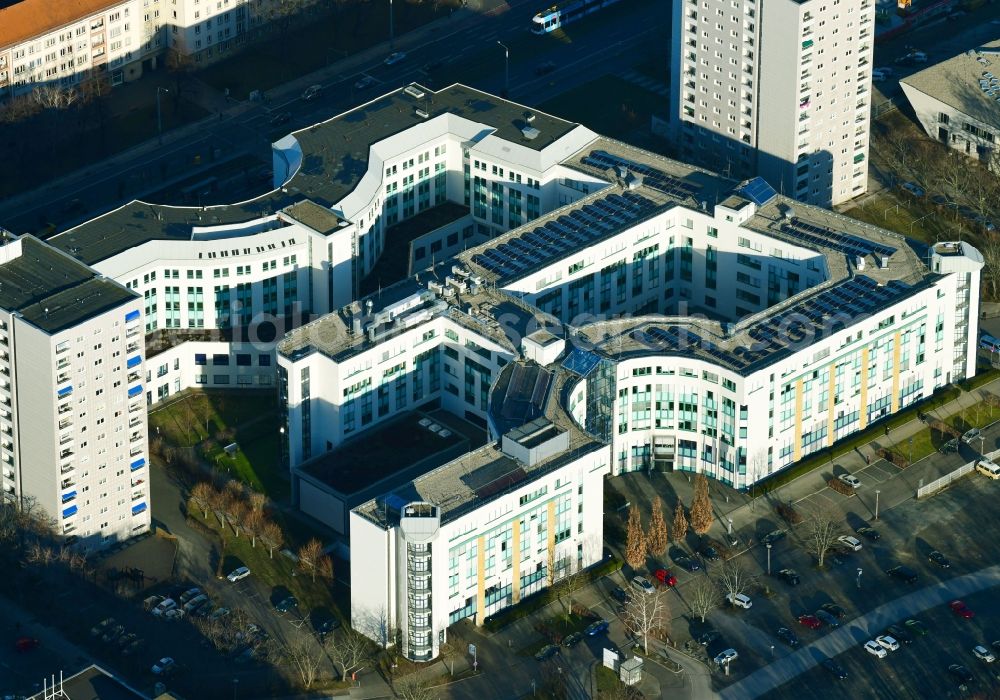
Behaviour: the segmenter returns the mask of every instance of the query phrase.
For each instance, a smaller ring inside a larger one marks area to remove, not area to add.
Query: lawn
[[[585,124],[596,132],[614,138],[627,141],[637,131],[649,132],[650,118],[655,113],[665,113],[666,107],[663,97],[611,75],[607,75],[584,84],[540,105],[540,110],[571,121]],[[593,95],[602,95],[602,100],[596,104]]]
[[[388,36],[390,2],[360,2],[341,5],[338,12],[321,16],[305,24],[292,27],[250,47],[238,55],[205,68],[197,76],[219,90],[229,89],[231,96],[243,100],[253,90],[266,90],[329,65],[340,59],[386,41]],[[418,3],[405,0],[395,4],[395,32],[398,36],[439,18],[449,16],[457,2]]]
[[[888,191],[883,191],[864,200],[860,206],[855,206],[842,213],[852,218],[894,231],[908,237],[928,243],[954,239],[956,222],[948,214],[939,214],[932,205],[909,201],[904,196]]]
[[[278,410],[276,393],[271,391],[247,391],[238,392],[208,391],[192,391],[162,407],[156,407],[149,414],[151,439],[162,438],[165,447],[195,450],[204,461],[231,474],[254,489],[263,492],[276,501],[288,500],[289,484],[286,472],[278,465],[279,435],[277,431]],[[224,447],[234,441],[239,447],[233,455],[225,454]]]
[[[912,438],[912,446],[909,439],[891,446],[890,449],[904,458],[911,463],[915,462],[939,450],[944,443],[951,439],[951,435],[941,435],[938,431],[928,427],[915,434]],[[996,408],[990,408],[988,402],[982,401],[958,414],[954,414],[945,419],[945,423],[955,428],[960,434],[974,427],[981,428],[992,423],[1000,415],[1000,411]]]

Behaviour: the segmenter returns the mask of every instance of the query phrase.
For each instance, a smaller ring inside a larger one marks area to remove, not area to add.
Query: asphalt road
[[[472,27],[439,23],[434,30],[420,30],[397,40],[397,48],[408,52],[405,60],[391,67],[382,64],[383,51],[371,50],[346,59],[308,77],[268,92],[268,104],[244,103],[198,127],[196,139],[167,133],[161,146],[155,140],[42,188],[0,202],[0,224],[17,233],[39,230],[47,221],[61,229],[165,186],[169,180],[188,176],[213,164],[249,153],[263,164],[271,164],[271,142],[288,132],[327,119],[371,98],[414,81],[433,79],[439,86],[449,84],[453,76],[472,77],[473,86],[500,93],[504,82],[503,53],[496,41],[520,49],[510,59],[510,96],[531,105],[606,73],[618,71],[661,50],[668,31],[669,13],[650,11],[652,0],[630,0],[601,15],[598,31],[575,31],[571,26],[564,37],[534,37],[528,30],[529,20],[537,10],[537,0],[512,0],[507,11],[490,17],[478,17]],[[325,87],[319,98],[307,102],[299,96],[308,80]],[[556,70],[541,78],[534,73],[539,61],[555,61]],[[290,112],[291,121],[278,127],[268,124],[274,112]],[[353,88],[361,76],[371,76],[377,83],[364,91]],[[88,212],[74,210],[73,200],[84,202]],[[447,61],[429,71],[424,68],[443,59]],[[482,67],[470,76],[468,65]],[[242,197],[251,193],[245,187],[237,193]]]

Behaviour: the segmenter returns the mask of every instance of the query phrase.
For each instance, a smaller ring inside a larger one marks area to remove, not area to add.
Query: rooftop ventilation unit
[[[412,84],[404,88],[403,92],[408,95],[416,99],[422,99],[425,97],[425,93],[418,87],[414,84]]]
[[[529,140],[533,140],[537,138],[540,134],[539,130],[533,127],[526,126],[520,130],[525,139]]]
[[[889,257],[884,255],[880,257],[880,268],[883,269],[887,269],[889,266]]]
[[[856,256],[855,261],[856,268],[859,270],[865,270],[865,258],[862,256]]]
[[[532,124],[535,120],[535,114],[531,112],[527,112],[525,115],[525,119],[527,123]]]
[[[416,108],[414,112],[416,116],[422,119],[429,119],[429,113],[422,109]]]

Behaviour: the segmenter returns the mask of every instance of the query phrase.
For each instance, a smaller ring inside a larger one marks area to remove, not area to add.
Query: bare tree
[[[688,590],[688,601],[692,611],[704,623],[708,614],[718,607],[721,603],[722,598],[717,584],[706,576],[697,578]]]
[[[635,569],[639,569],[645,564],[647,553],[646,540],[641,521],[641,516],[638,507],[634,505],[630,509],[627,523],[626,542],[624,557],[629,566]]]
[[[704,474],[698,473],[695,478],[693,499],[690,511],[690,526],[698,536],[706,534],[712,525],[713,519],[712,507],[709,492],[709,486],[707,478]]]
[[[210,483],[202,481],[196,484],[192,488],[190,494],[190,502],[203,512],[203,518],[207,519],[210,511],[213,509],[213,504],[218,495],[216,490]]]
[[[823,568],[826,554],[836,543],[838,538],[842,533],[839,523],[839,519],[829,509],[821,508],[813,512],[804,530],[804,543],[806,550],[817,558],[818,565]]]
[[[230,497],[227,501],[226,518],[236,537],[239,537],[245,517],[246,507],[243,501]]]
[[[64,87],[54,84],[39,85],[33,89],[31,94],[33,99],[44,109],[49,109],[60,110],[65,109],[74,104],[81,98],[81,92],[74,86]]]
[[[247,505],[249,510],[262,515],[268,500],[265,494],[255,491],[251,491],[247,498]]]
[[[210,508],[218,521],[224,537],[227,520],[227,513],[229,506],[228,499],[229,497],[227,492],[213,489],[210,504]]]
[[[256,542],[266,521],[263,514],[259,511],[248,508],[243,512],[242,528],[251,539],[252,548],[256,546]]]
[[[323,563],[324,559],[329,561],[329,557],[323,552],[323,545],[317,538],[311,538],[308,542],[301,546],[298,551],[299,565],[302,570],[310,572],[314,582],[317,574],[323,575],[322,569],[328,565]],[[329,563],[330,571],[332,577],[332,563]]]
[[[989,235],[982,237],[977,246],[983,257],[985,264],[982,271],[984,280],[990,291],[990,297],[995,300],[1000,298],[1000,236]]]
[[[651,507],[651,515],[648,530],[646,536],[647,549],[649,554],[657,557],[661,556],[666,552],[669,542],[669,531],[663,513],[663,506],[660,498],[657,494],[653,499]]]
[[[370,640],[354,630],[348,629],[343,634],[338,636],[328,648],[329,655],[332,660],[340,669],[342,680],[347,680],[348,675],[362,666],[366,660],[370,658],[372,653],[372,644]]]
[[[683,541],[687,533],[688,527],[688,521],[686,517],[682,503],[679,500],[675,508],[673,522],[670,534],[673,541]]]
[[[436,691],[422,684],[418,681],[412,678],[404,678],[394,684],[394,689],[401,700],[439,700],[440,696]]]
[[[629,633],[642,640],[644,652],[648,654],[648,637],[668,633],[669,619],[669,607],[663,589],[657,589],[651,593],[634,595],[624,606],[623,623]]]
[[[286,640],[281,650],[281,654],[287,665],[294,670],[304,689],[309,690],[317,680],[321,669],[325,663],[326,655],[324,648],[316,639],[308,635],[300,633]]]
[[[277,524],[272,521],[266,521],[261,528],[260,535],[262,542],[268,549],[270,558],[273,559],[273,554],[274,550],[281,547],[284,543],[284,538],[282,530]]]
[[[573,611],[574,600],[578,593],[587,587],[590,583],[586,576],[579,573],[573,575],[564,577],[556,587],[557,597],[561,602],[564,597],[569,599],[569,612]]]
[[[740,594],[745,594],[757,584],[757,576],[750,572],[740,559],[731,559],[723,562],[718,575],[718,582],[727,599],[731,602]]]

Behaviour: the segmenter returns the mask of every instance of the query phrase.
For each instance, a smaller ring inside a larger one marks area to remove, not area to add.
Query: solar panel
[[[776,191],[761,177],[755,177],[742,185],[737,191],[742,195],[758,206],[763,206],[773,200],[777,195]]]
[[[889,257],[896,252],[896,248],[879,243],[867,240],[857,236],[807,222],[794,217],[790,222],[783,224],[781,228],[783,232],[798,240],[815,245],[834,248],[852,257],[864,257],[868,255],[873,255],[879,257]]]
[[[601,150],[595,150],[581,160],[585,164],[604,169],[621,166],[643,176],[643,184],[672,196],[683,198],[692,197],[701,189],[697,186],[667,174],[660,170],[645,164],[639,163],[613,155]]]

